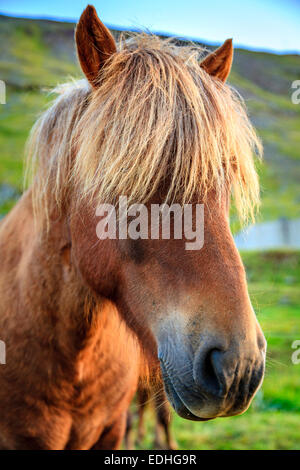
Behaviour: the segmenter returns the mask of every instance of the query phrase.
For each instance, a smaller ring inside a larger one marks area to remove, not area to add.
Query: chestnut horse
[[[87,6],[75,30],[78,55],[86,80],[60,88],[60,96],[38,121],[33,129],[28,151],[32,169],[32,185],[0,225],[0,338],[6,344],[6,364],[0,364],[0,449],[117,449],[125,432],[127,410],[137,387],[139,373],[144,361],[151,361],[150,372],[160,369],[168,399],[180,417],[198,421],[239,414],[247,409],[263,377],[266,344],[249,299],[244,268],[230,232],[229,221],[230,193],[234,194],[237,209],[241,216],[253,212],[260,196],[253,155],[260,145],[239,97],[225,82],[230,71],[233,53],[231,40],[205,58],[200,47],[180,47],[151,35],[137,35],[117,46],[111,34],[101,22],[92,6]],[[115,204],[120,195],[127,195],[128,202],[144,204],[148,207],[153,203],[204,204],[204,246],[198,250],[185,250],[186,237],[165,239],[160,235],[157,239],[98,238],[96,209],[101,202]]]

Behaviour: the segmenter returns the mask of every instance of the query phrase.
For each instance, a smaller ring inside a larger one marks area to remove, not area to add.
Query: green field
[[[291,360],[292,350],[291,343],[300,338],[300,252],[271,252],[267,253],[242,253],[247,270],[250,292],[253,304],[268,341],[268,360],[264,384],[247,413],[242,416],[203,423],[195,423],[175,417],[172,425],[180,449],[300,449],[300,365],[293,365]],[[5,81],[7,88],[7,103],[0,106],[0,217],[5,215],[15,203],[22,191],[23,158],[24,146],[29,131],[38,114],[44,109],[51,98],[46,90],[73,77],[82,77],[75,59],[72,24],[7,18],[0,16],[0,42],[6,45],[0,51],[0,79]],[[263,141],[265,149],[265,160],[258,165],[262,190],[262,206],[259,220],[269,220],[281,217],[300,217],[300,105],[293,105],[291,101],[291,83],[300,77],[300,56],[295,55],[283,56],[237,49],[230,83],[237,88],[246,101],[250,115]],[[148,432],[143,447],[151,448],[153,441],[153,414],[149,408],[147,424]],[[233,215],[233,229],[238,228]]]

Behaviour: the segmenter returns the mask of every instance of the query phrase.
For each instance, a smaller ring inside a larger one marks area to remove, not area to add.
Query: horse
[[[0,364],[0,449],[119,449],[125,432],[127,411],[138,385],[139,372],[144,363],[153,379],[162,380],[169,401],[179,416],[190,420],[203,421],[240,414],[247,409],[263,379],[266,343],[249,298],[245,271],[230,230],[229,209],[232,195],[241,220],[254,216],[259,203],[259,185],[254,156],[261,153],[261,144],[249,120],[242,100],[226,82],[232,65],[233,48],[231,39],[208,55],[197,45],[179,47],[172,41],[141,33],[120,41],[119,47],[97,15],[95,8],[89,5],[81,15],[75,34],[78,57],[85,79],[59,88],[57,98],[34,125],[28,144],[28,189],[0,225],[0,337],[6,347],[6,365]],[[167,206],[174,202],[181,207],[201,205],[204,211],[204,242],[201,249],[186,249],[187,236],[164,238],[160,228],[158,237],[99,237],[97,208],[102,204],[118,205],[120,196],[127,196],[128,202],[149,207],[154,204]]]

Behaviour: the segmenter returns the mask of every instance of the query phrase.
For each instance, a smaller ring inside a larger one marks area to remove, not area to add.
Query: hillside
[[[45,108],[50,96],[42,91],[73,77],[80,77],[81,73],[76,61],[73,37],[75,24],[42,20],[19,19],[0,16],[0,39],[2,46],[0,53],[0,79],[5,81],[7,88],[7,105],[0,105],[0,214],[7,212],[22,189],[22,162],[24,145],[28,132],[38,113]],[[264,162],[258,166],[261,177],[263,205],[260,218],[266,220],[281,217],[299,217],[300,191],[299,187],[300,173],[300,106],[291,103],[291,83],[300,77],[300,55],[280,55],[236,49],[230,83],[236,87],[247,102],[250,115],[263,140],[265,151]]]

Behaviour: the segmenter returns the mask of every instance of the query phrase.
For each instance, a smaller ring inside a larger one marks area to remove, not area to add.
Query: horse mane
[[[164,202],[188,203],[197,191],[204,202],[210,189],[221,195],[226,187],[232,188],[238,213],[242,219],[252,218],[259,201],[259,186],[253,155],[254,150],[260,156],[261,144],[249,120],[241,97],[230,86],[211,77],[199,66],[204,50],[196,45],[180,47],[170,40],[163,40],[154,35],[139,34],[126,41],[121,40],[117,52],[109,58],[99,75],[99,85],[93,92],[86,79],[61,86],[53,90],[60,95],[35,124],[29,140],[27,174],[33,174],[32,185],[34,206],[46,219],[53,202],[60,211],[70,197],[78,203],[87,199],[99,203],[107,202],[112,203],[121,195],[126,195],[129,203],[145,203],[164,185]]]

